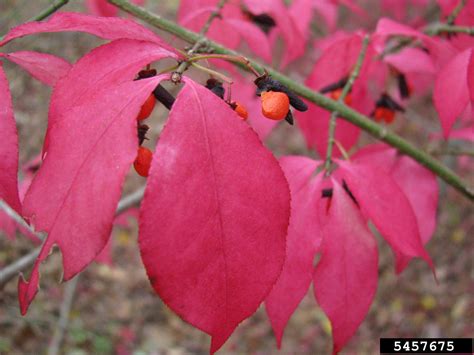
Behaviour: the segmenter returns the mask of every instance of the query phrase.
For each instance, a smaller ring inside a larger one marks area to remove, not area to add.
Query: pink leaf
[[[47,152],[50,138],[54,134],[55,126],[59,120],[63,120],[62,113],[71,108],[95,96],[97,89],[133,80],[141,68],[150,63],[165,58],[177,58],[174,54],[154,43],[125,39],[120,39],[94,49],[78,61],[64,78],[58,82],[52,93],[48,123],[48,129],[44,143],[43,152]]]
[[[3,56],[21,67],[30,73],[35,78],[45,84],[53,87],[59,79],[65,76],[71,67],[71,64],[59,57],[53,55],[30,51],[19,51],[17,52],[2,54],[0,52],[0,56]]]
[[[321,236],[317,218],[316,199],[321,198],[322,175],[318,175],[314,180],[311,178],[316,169],[318,163],[308,158],[287,156],[281,159],[280,163],[290,184],[291,198],[291,216],[287,239],[287,254],[282,272],[277,282],[268,296],[265,302],[267,313],[270,319],[279,347],[280,347],[284,329],[289,319],[306,293],[312,280],[313,264],[314,255],[319,247]]]
[[[3,69],[3,63],[0,62],[0,199],[4,201],[17,212],[21,214],[21,204],[19,199],[18,188],[18,137],[14,115],[11,95],[7,78]]]
[[[396,150],[384,144],[372,144],[360,150],[352,157],[353,161],[363,164],[367,164],[378,170],[382,170],[390,175],[403,192],[409,201],[416,218],[422,243],[426,244],[432,237],[436,228],[436,220],[438,200],[438,184],[435,175],[430,171],[409,157],[397,154]],[[402,272],[411,258],[403,255],[394,249],[394,253],[396,257],[396,269],[398,273]]]
[[[469,49],[457,55],[439,72],[435,85],[433,95],[434,104],[439,115],[445,138],[448,137],[452,126],[458,117],[465,109],[470,99],[469,90],[467,84],[467,78],[469,62],[473,51]]]
[[[95,15],[102,16],[110,17],[118,15],[118,8],[115,6],[107,2],[107,0],[86,0],[86,4],[89,12]],[[139,5],[143,5],[144,0],[131,0],[132,3]]]
[[[186,78],[186,85],[178,95],[157,146],[141,208],[139,241],[142,258],[152,285],[165,303],[183,319],[212,336],[211,354],[219,349],[240,322],[252,315],[271,290],[281,271],[285,257],[286,237],[289,220],[290,199],[288,185],[279,165],[270,152],[266,150],[254,132],[220,99],[205,88]]]
[[[431,267],[432,262],[422,243],[415,215],[408,199],[400,188],[386,172],[375,168],[368,164],[350,163],[342,160],[338,160],[341,173],[347,184],[349,189],[353,194],[360,205],[392,248],[397,251],[408,256],[416,256],[424,258]]]
[[[315,8],[317,3],[312,0],[297,0],[293,1],[289,10],[289,13],[298,29],[302,37],[301,40],[306,42],[309,38],[311,31],[310,27],[311,21],[313,17],[313,5]],[[321,3],[320,7],[324,9],[324,3]]]
[[[75,31],[88,33],[105,39],[112,40],[123,38],[154,42],[169,50],[174,51],[174,49],[163,41],[154,33],[148,29],[131,20],[116,18],[99,17],[77,13],[69,12],[58,12],[46,21],[40,22],[31,22],[20,25],[10,30],[0,43],[0,47],[14,39],[34,34],[48,32],[60,32]]]
[[[224,19],[225,23],[230,24],[234,30],[239,33],[241,37],[245,40],[251,50],[257,55],[263,59],[267,62],[271,63],[272,59],[272,54],[270,44],[266,35],[256,26],[249,22],[237,19]]]
[[[316,63],[312,72],[306,82],[307,85],[316,90],[320,90],[326,86],[333,84],[348,76],[356,62],[362,46],[362,37],[360,33],[348,36],[344,36],[330,45]],[[296,118],[309,147],[316,149],[321,156],[325,156],[327,147],[328,131],[330,113],[316,105],[310,103],[308,111],[296,114]],[[369,46],[365,60],[362,68],[359,77],[354,84],[351,94],[352,102],[351,106],[360,112],[365,113],[372,109],[373,103],[367,93],[367,73],[374,54],[373,49]],[[344,148],[348,150],[356,143],[359,135],[360,129],[353,125],[343,120],[338,120],[336,131],[336,140],[341,143]],[[340,155],[339,149],[335,147],[334,152],[336,156]]]
[[[317,12],[319,12],[327,24],[328,28],[332,33],[335,29],[337,24],[338,9],[337,5],[328,0],[318,1],[312,3]]]
[[[434,233],[436,228],[436,223],[438,199],[438,183],[434,174],[407,156],[401,156],[390,173],[409,200],[417,219],[422,243],[425,244],[430,240]],[[402,272],[411,258],[395,252],[397,258],[396,263],[396,268],[398,273]]]
[[[474,52],[471,48],[471,55],[469,64],[468,68],[467,77],[468,84],[470,95],[470,99],[473,106],[474,104]]]
[[[94,95],[73,106],[69,106],[56,110],[61,119],[56,121],[54,133],[51,138],[47,155],[27,193],[24,202],[24,215],[29,218],[37,230],[48,232],[48,236],[36,261],[29,282],[20,279],[18,287],[21,313],[25,314],[38,289],[40,263],[45,260],[52,246],[57,244],[62,252],[64,271],[64,279],[68,280],[87,266],[105,246],[109,238],[116,207],[121,193],[121,187],[126,174],[136,155],[137,149],[136,117],[143,103],[163,77],[156,77],[144,80],[134,81],[105,86],[92,82],[88,84],[94,88]],[[78,81],[75,87],[79,95],[82,88],[86,92],[89,88]],[[82,65],[80,61],[75,67]]]
[[[328,212],[321,217],[323,239],[322,244],[322,256],[314,272],[314,290],[317,301],[331,322],[333,338],[333,353],[339,352],[353,335],[367,314],[376,292],[378,275],[378,255],[376,241],[366,226],[366,222],[359,211],[357,206],[337,182],[333,181],[333,194]],[[327,201],[319,199],[324,209]]]
[[[110,17],[117,16],[118,12],[118,8],[111,4],[106,1],[108,0],[86,0],[86,5],[88,10],[91,14],[99,16]]]
[[[442,66],[456,54],[455,48],[448,42],[437,38],[431,37],[423,33],[408,26],[386,18],[383,18],[378,21],[376,30],[374,36],[374,42],[378,42],[377,46],[379,51],[382,51],[384,41],[393,36],[398,36],[411,37],[420,40],[428,49],[433,60],[438,67]]]
[[[285,67],[287,64],[303,55],[305,51],[305,41],[301,39],[302,35],[296,23],[295,19],[288,15],[288,9],[282,0],[244,0],[245,5],[247,6],[251,13],[256,15],[265,13],[271,16],[275,21],[278,29],[285,42],[286,49],[284,53],[284,57],[282,63],[282,67]]]
[[[181,2],[178,16],[180,24],[194,31],[199,31],[204,25],[211,14],[215,9],[217,4],[217,0],[205,1],[194,1],[190,3],[186,1]],[[241,18],[240,11],[235,11],[234,7],[229,7],[227,4],[222,11],[222,19],[219,18],[215,19],[212,23],[206,35],[207,37],[232,49],[237,48],[240,42],[240,37],[233,27],[225,21],[223,19],[228,19],[236,17],[239,19]]]
[[[308,110],[305,112],[297,112],[295,115],[298,124],[306,140],[308,147],[315,149],[319,153],[320,157],[325,157],[327,148],[329,120],[331,113],[312,103],[308,103]],[[338,118],[335,135],[335,139],[348,151],[358,140],[360,133],[360,129],[354,125],[341,119]],[[340,156],[341,152],[337,146],[334,146],[333,155],[336,156]]]
[[[390,64],[394,67],[399,71],[403,73],[426,73],[433,74],[436,70],[432,59],[429,54],[417,48],[407,47],[401,51],[387,56],[384,59],[385,62]]]

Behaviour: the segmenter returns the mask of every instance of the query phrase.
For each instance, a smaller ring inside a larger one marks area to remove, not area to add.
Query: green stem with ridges
[[[367,33],[363,38],[361,50],[357,59],[356,64],[343,88],[340,96],[337,101],[340,104],[345,106],[344,101],[347,95],[352,88],[359,74],[363,64],[364,59],[366,55],[370,37]],[[332,111],[329,123],[327,148],[326,152],[325,167],[326,174],[330,174],[331,167],[332,161],[332,155],[334,142],[334,138],[336,126],[336,120],[338,115],[338,111]]]

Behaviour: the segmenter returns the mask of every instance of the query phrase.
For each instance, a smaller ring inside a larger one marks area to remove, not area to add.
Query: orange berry
[[[343,89],[341,88],[335,90],[330,92],[330,98],[337,101],[340,97],[342,93]],[[352,102],[352,100],[351,93],[348,93],[345,98],[344,101],[346,105],[350,106]]]
[[[138,121],[143,120],[149,117],[154,109],[156,100],[152,92],[150,95],[142,106],[137,118]]]
[[[281,92],[271,91],[261,93],[262,109],[262,114],[266,117],[273,120],[280,120],[284,119],[287,115],[289,111],[289,104],[290,106],[289,97],[285,93]]]
[[[143,147],[139,147],[138,150],[137,156],[134,162],[134,167],[136,171],[140,176],[147,177],[148,175],[152,160],[153,155],[152,151],[147,148]]]
[[[387,123],[389,123],[393,122],[395,115],[395,111],[385,107],[377,107],[374,112],[374,116],[375,120],[379,122],[384,121]]]
[[[234,102],[235,106],[234,111],[240,116],[243,121],[247,120],[248,116],[248,112],[245,107],[238,102]]]

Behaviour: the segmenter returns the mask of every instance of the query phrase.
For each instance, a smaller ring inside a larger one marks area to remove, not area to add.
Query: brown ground
[[[473,337],[473,262],[474,206],[452,189],[442,184],[440,199],[438,230],[428,248],[436,264],[439,285],[435,283],[428,266],[417,260],[399,278],[394,274],[392,256],[386,245],[381,242],[380,275],[378,293],[367,318],[343,353],[348,354],[370,354],[378,352],[378,338],[383,337]],[[132,230],[116,230],[113,252],[114,264],[112,268],[102,265],[92,264],[81,276],[72,310],[69,326],[62,349],[66,353],[107,353],[204,354],[208,351],[209,341],[208,337],[182,321],[161,303],[148,282],[139,255],[136,242],[137,229],[135,224]],[[42,287],[26,317],[20,317],[17,302],[16,279],[0,292],[0,354],[45,353],[57,322],[65,284],[56,283],[60,276],[60,254],[55,253],[42,268]],[[5,64],[11,84],[20,135],[21,163],[39,153],[47,116],[49,89],[28,77],[12,64]],[[331,343],[328,322],[309,292],[288,325],[281,354],[329,354]],[[278,354],[264,310],[260,310],[239,327],[221,351],[222,354]],[[100,42],[90,36],[74,34],[47,34],[20,40],[8,46],[8,50],[30,49],[51,52],[72,60]],[[8,27],[22,22],[35,14],[47,5],[49,1],[0,0],[0,34],[6,33]],[[306,153],[301,137],[294,129],[285,126],[277,128],[268,144],[278,153]],[[9,242],[2,236],[0,240],[0,267],[10,263],[33,248],[32,244],[19,235],[16,242]],[[415,142],[425,139],[418,129],[423,125],[437,126],[435,121],[421,121],[419,119],[395,128]],[[172,16],[176,7],[176,1],[150,1],[151,7]],[[165,111],[155,110],[156,122],[154,133],[159,132]],[[127,186],[127,191],[143,181],[133,175]],[[462,171],[467,180],[474,181],[474,171]],[[79,9],[81,2],[68,5],[68,9]],[[456,159],[450,158],[445,161],[455,168]],[[363,142],[372,141],[365,135]]]

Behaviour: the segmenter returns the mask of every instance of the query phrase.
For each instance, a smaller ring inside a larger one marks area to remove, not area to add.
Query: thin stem
[[[42,12],[35,16],[31,18],[28,22],[31,21],[40,21],[46,18],[58,10],[69,2],[69,0],[58,0],[58,1],[52,4],[48,7],[43,10]]]
[[[9,265],[1,269],[0,270],[0,289],[20,272],[30,267],[35,261],[40,252],[41,247],[38,247],[28,254]],[[144,193],[144,187],[138,189],[134,192],[122,198],[118,204],[116,211],[116,216],[140,202]],[[5,211],[10,215],[9,211],[16,215],[15,221],[24,219],[20,216],[7,205],[4,201],[0,200],[0,209]],[[44,234],[42,233],[34,232],[33,228],[26,224],[25,228],[31,231],[40,239],[45,239]],[[8,206],[8,208],[4,207]]]
[[[46,18],[58,10],[69,2],[69,0],[58,0],[58,1],[50,5],[34,17],[30,18],[27,22],[38,21],[40,21]],[[4,37],[5,36],[0,36],[0,41],[2,41]]]
[[[429,150],[430,153],[434,155],[443,155],[464,156],[469,156],[474,157],[474,150],[472,149],[465,149],[454,147],[447,147],[443,149],[442,148],[438,149],[433,149]]]
[[[362,67],[367,50],[370,38],[370,37],[367,33],[363,38],[361,50],[357,59],[356,65],[352,71],[349,78],[344,86],[340,96],[337,101],[340,104],[345,106],[344,101],[347,95],[352,88],[359,74]],[[330,118],[328,134],[328,139],[326,155],[325,164],[325,170],[327,175],[331,174],[330,173],[332,161],[332,155],[334,142],[334,138],[336,126],[336,121],[338,114],[337,110],[332,112]]]
[[[458,26],[451,25],[445,24],[436,24],[434,25],[429,27],[425,32],[427,34],[433,36],[443,34],[466,34],[472,36],[474,36],[474,27]]]
[[[48,355],[58,355],[60,352],[61,346],[68,327],[69,319],[70,314],[76,289],[80,278],[80,274],[79,274],[66,284],[63,301],[60,308],[60,316],[54,332],[54,334],[49,346],[48,351]]]
[[[202,55],[194,56],[187,61],[192,62],[194,62],[202,60],[213,59],[220,59],[225,60],[229,62],[242,64],[247,66],[249,70],[250,71],[256,76],[258,77],[262,74],[255,70],[250,63],[249,59],[243,56],[236,56],[221,54],[204,54]]]
[[[450,185],[470,199],[474,201],[474,189],[469,187],[456,173],[428,154],[419,149],[403,138],[381,126],[368,117],[342,104],[328,98],[324,95],[314,91],[310,88],[297,82],[277,71],[264,67],[254,60],[249,59],[250,64],[259,72],[267,71],[272,77],[279,81],[293,91],[298,95],[303,97],[321,107],[330,111],[338,111],[340,117],[364,130],[376,138],[381,140],[394,147],[402,153],[411,157],[430,170]],[[125,0],[107,0],[116,6],[153,26],[172,34],[190,43],[194,43],[200,39],[200,35],[184,28],[172,21],[165,19],[150,12]],[[208,39],[206,43],[212,49],[214,53],[238,56],[241,54]],[[248,71],[249,69],[244,65],[235,64]]]
[[[448,16],[447,21],[446,21],[448,25],[453,25],[455,20],[464,7],[465,7],[467,0],[460,0],[459,2],[453,10],[451,14]]]
[[[200,70],[212,76],[220,78],[223,82],[225,82],[229,84],[233,84],[233,80],[225,75],[206,67],[200,65],[196,63],[192,62],[191,65],[199,70]]]
[[[197,52],[202,45],[206,42],[206,35],[213,21],[216,17],[220,15],[220,12],[224,6],[227,0],[220,0],[215,9],[211,14],[204,25],[199,33],[200,38],[196,41],[191,49],[187,52],[187,56],[190,57],[196,52]],[[190,67],[190,63],[187,59],[180,64],[178,68],[173,74],[171,80],[176,83],[180,82],[182,74]]]
[[[0,199],[0,209],[8,215],[8,217],[15,221],[16,225],[17,224],[29,232],[37,237],[39,239],[44,241],[45,237],[44,233],[39,233],[35,231],[33,227],[29,224],[13,209],[4,201]]]

